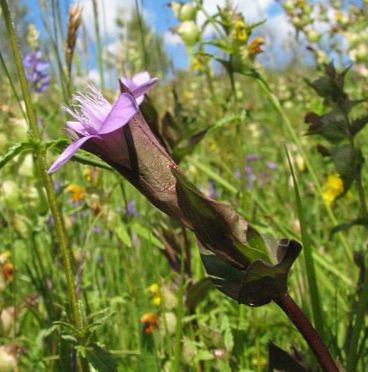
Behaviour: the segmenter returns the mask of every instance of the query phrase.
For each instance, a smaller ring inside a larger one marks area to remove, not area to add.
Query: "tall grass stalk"
[[[96,45],[97,59],[99,72],[101,89],[102,91],[104,88],[104,78],[103,67],[102,48],[101,37],[100,33],[99,20],[99,16],[97,0],[92,0],[93,9],[94,21],[95,33],[96,41]]]
[[[39,170],[46,192],[50,209],[53,217],[56,232],[59,243],[66,280],[68,295],[72,310],[72,316],[75,327],[82,335],[83,331],[83,319],[79,308],[72,266],[72,255],[65,229],[63,218],[57,202],[57,198],[51,178],[47,173],[46,160],[46,152],[42,145],[42,141],[39,129],[37,125],[37,119],[35,110],[34,110],[22,62],[14,29],[12,22],[7,0],[0,0],[9,40],[14,57],[20,83],[22,93],[26,108],[31,139],[35,143],[36,153],[36,164]],[[80,364],[80,370],[83,370],[81,362]],[[88,368],[83,369],[88,371]]]
[[[326,341],[325,327],[323,321],[323,315],[317,281],[314,259],[312,252],[310,235],[309,235],[303,207],[298,185],[298,183],[288,151],[286,150],[287,157],[291,173],[293,179],[298,215],[300,223],[303,247],[304,259],[307,276],[311,306],[312,307],[313,319],[317,330],[323,337]]]
[[[322,187],[306,152],[299,138],[288,117],[282,107],[279,100],[272,91],[268,85],[262,77],[256,77],[257,83],[262,90],[268,98],[275,109],[277,111],[283,122],[292,139],[297,146],[302,155],[309,172],[317,190],[318,195],[321,196],[322,194]],[[344,236],[340,233],[338,235],[341,243],[344,249],[346,256],[351,264],[353,262],[353,258],[351,250]],[[326,209],[328,215],[334,227],[338,224],[336,217],[331,208],[327,203],[323,203]]]

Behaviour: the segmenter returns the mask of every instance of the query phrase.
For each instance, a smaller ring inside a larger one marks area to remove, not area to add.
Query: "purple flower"
[[[250,166],[245,166],[244,171],[245,169],[246,177],[246,186],[247,190],[251,190],[253,186],[253,182],[255,181],[256,177],[254,173],[253,168]]]
[[[248,154],[246,157],[246,162],[248,162],[257,161],[261,159],[262,158],[258,155],[254,154]]]
[[[106,160],[125,166],[129,166],[129,156],[128,151],[123,151],[126,147],[126,140],[122,129],[132,118],[139,111],[138,104],[142,100],[144,95],[157,80],[149,78],[144,81],[141,85],[135,85],[131,92],[122,92],[113,105],[108,102],[97,89],[92,86],[87,94],[79,94],[74,97],[77,103],[72,109],[68,108],[65,110],[77,121],[67,121],[67,129],[74,142],[67,147],[50,168],[48,172],[51,173],[56,171],[70,159],[80,147],[92,153],[102,156]]]
[[[42,93],[46,90],[50,83],[50,78],[48,70],[50,65],[46,60],[42,59],[42,55],[41,51],[36,51],[27,54],[23,60],[23,64],[25,68],[27,80],[31,83],[31,89],[38,93]]]
[[[216,187],[215,181],[212,179],[210,179],[208,183],[209,185],[209,192],[208,194],[209,198],[214,199],[216,199],[218,196],[217,192]]]
[[[137,215],[137,211],[135,206],[135,202],[134,200],[130,200],[127,204],[126,209],[126,216],[129,217],[133,217]]]
[[[267,160],[266,165],[270,170],[276,170],[278,167],[277,163],[276,163],[272,161],[268,161]]]
[[[138,106],[142,103],[144,98],[144,94],[151,88],[158,79],[156,78],[152,78],[148,72],[144,71],[134,75],[131,79],[124,77],[120,78],[121,83],[127,88],[128,88],[130,92],[136,99]]]

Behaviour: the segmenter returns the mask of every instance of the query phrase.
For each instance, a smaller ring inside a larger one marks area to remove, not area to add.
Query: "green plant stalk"
[[[182,349],[181,345],[182,339],[183,324],[184,310],[184,303],[183,298],[184,300],[185,282],[185,253],[183,248],[181,258],[181,265],[180,282],[178,294],[178,298],[177,319],[175,334],[175,340],[174,344],[175,348],[174,352],[173,371],[175,372],[179,372],[180,370],[181,353]]]
[[[257,83],[266,95],[276,110],[279,114],[286,127],[294,142],[297,146],[303,157],[314,183],[316,188],[319,195],[322,195],[322,188],[317,176],[304,148],[294,129],[293,128],[289,119],[282,108],[280,103],[276,96],[270,89],[267,83],[260,77],[256,77]],[[342,234],[338,234],[340,240],[343,246],[346,255],[350,263],[353,263],[353,259],[351,250],[346,240]],[[336,226],[338,223],[336,218],[331,208],[325,203],[324,203],[327,213],[333,225]]]
[[[285,313],[297,328],[305,340],[309,345],[322,368],[326,372],[340,372],[334,361],[327,348],[320,337],[317,331],[313,327],[302,311],[290,296],[287,294],[280,298],[273,301],[285,312]]]
[[[286,151],[287,157],[293,180],[297,207],[301,229],[301,234],[303,245],[303,254],[304,258],[309,290],[310,299],[312,308],[313,318],[316,328],[320,335],[326,340],[326,336],[324,326],[323,315],[317,281],[317,280],[314,262],[311,246],[311,240],[308,231],[307,231],[305,218],[297,181],[288,151]]]
[[[83,333],[83,323],[78,303],[72,267],[72,253],[69,246],[62,215],[58,205],[56,195],[51,178],[47,173],[46,161],[45,157],[46,151],[41,145],[41,139],[40,132],[37,126],[37,121],[36,114],[33,108],[32,102],[25,75],[14,29],[12,22],[7,0],[0,0],[1,7],[3,12],[3,16],[5,21],[10,44],[13,52],[23,97],[25,103],[31,139],[37,144],[36,149],[36,156],[37,164],[46,192],[51,212],[54,220],[55,228],[60,247],[66,279],[69,300],[71,305],[74,325],[81,334]]]
[[[367,297],[368,289],[368,276],[366,273],[361,292],[360,299],[358,305],[355,322],[352,333],[351,339],[348,350],[347,362],[346,369],[348,371],[355,371],[358,362],[359,356],[359,350],[358,346],[359,342],[360,334],[364,326],[364,320],[365,316],[368,306],[368,295]]]
[[[20,110],[25,120],[27,120],[27,117],[21,104],[21,102],[16,90],[15,86],[12,80],[9,72],[6,65],[5,61],[1,52],[1,49],[0,52],[0,62],[3,69],[7,77],[10,84],[11,90],[15,97]]]
[[[96,46],[97,56],[98,66],[100,78],[101,89],[103,90],[104,88],[104,81],[103,66],[102,53],[102,49],[100,33],[99,24],[98,9],[97,0],[92,0],[93,7],[94,21],[95,30],[96,42]]]
[[[146,50],[145,43],[144,33],[142,20],[138,2],[138,0],[135,0],[136,13],[138,18],[138,23],[140,34],[142,52],[143,60],[143,66],[145,70],[148,70],[148,58]]]

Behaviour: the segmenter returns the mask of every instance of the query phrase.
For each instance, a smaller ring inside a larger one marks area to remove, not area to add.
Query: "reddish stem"
[[[276,304],[284,311],[289,318],[294,324],[300,332],[311,348],[314,354],[324,371],[329,372],[339,372],[339,370],[323,341],[318,333],[307,318],[303,312],[290,296],[287,294],[283,297],[275,300]]]

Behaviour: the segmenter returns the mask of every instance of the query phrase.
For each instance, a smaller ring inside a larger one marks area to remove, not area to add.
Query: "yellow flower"
[[[250,43],[248,47],[250,56],[254,56],[263,52],[262,46],[264,45],[265,41],[263,37],[255,37]]]
[[[246,42],[249,36],[247,31],[246,28],[245,24],[243,20],[240,19],[236,21],[234,26],[235,30],[235,34],[236,40],[242,42]]]
[[[148,288],[149,292],[154,296],[160,293],[160,288],[158,284],[156,283],[151,284]]]
[[[92,182],[93,178],[92,169],[89,167],[85,167],[83,171],[83,175],[88,182]]]
[[[76,184],[70,184],[65,190],[71,194],[71,198],[73,202],[77,202],[84,199],[85,195],[85,189],[82,187]]]
[[[322,192],[322,196],[326,204],[330,206],[336,199],[339,196],[344,192],[344,189],[343,182],[339,175],[335,173],[328,176],[323,186]]]
[[[152,304],[155,306],[160,306],[162,301],[162,299],[160,295],[156,296],[154,296],[152,300]]]
[[[160,306],[162,301],[161,290],[160,292],[160,287],[157,283],[153,283],[155,284],[151,284],[148,288],[148,291],[151,293],[152,297],[152,304],[155,306]]]
[[[143,330],[146,334],[150,334],[153,333],[154,329],[158,327],[158,318],[157,314],[153,313],[146,313],[141,317],[140,321],[143,326]]]

